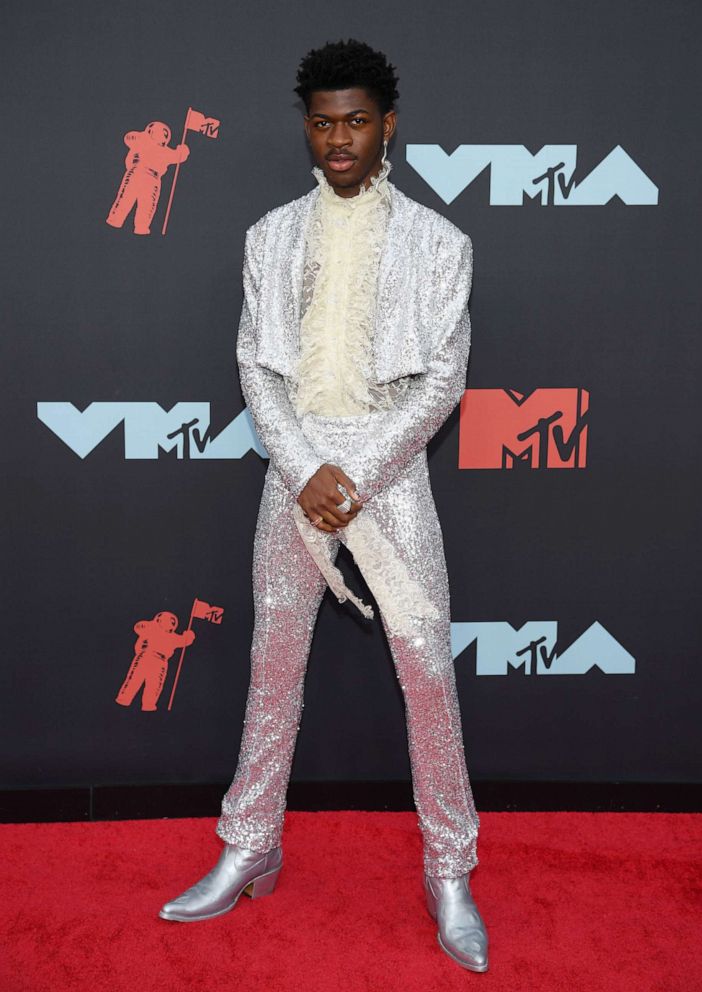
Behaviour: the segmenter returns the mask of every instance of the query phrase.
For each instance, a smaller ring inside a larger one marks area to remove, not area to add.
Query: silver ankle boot
[[[425,872],[424,879],[428,912],[439,924],[437,936],[441,948],[461,966],[476,972],[488,971],[488,938],[485,926],[471,893],[467,874],[456,878],[445,878],[429,876]]]
[[[264,853],[257,852],[226,843],[216,866],[198,882],[174,900],[166,903],[158,913],[162,919],[188,922],[209,919],[223,914],[233,909],[243,891],[253,899],[273,892],[282,864],[282,850],[280,846]]]

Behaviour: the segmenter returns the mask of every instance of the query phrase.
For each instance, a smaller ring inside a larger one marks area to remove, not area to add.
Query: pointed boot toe
[[[243,891],[253,899],[273,892],[282,866],[282,851],[279,846],[265,853],[257,852],[226,843],[215,867],[205,876],[175,899],[164,904],[158,915],[163,919],[182,922],[191,922],[213,918],[232,910]]]
[[[438,923],[437,939],[442,950],[462,967],[477,972],[488,971],[488,935],[484,924],[471,893],[467,874],[456,878],[431,877],[425,874],[424,879],[427,907],[430,914]]]

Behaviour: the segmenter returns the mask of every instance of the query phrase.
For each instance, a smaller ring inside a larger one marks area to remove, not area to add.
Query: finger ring
[[[322,516],[319,516],[316,520],[312,521],[313,526],[317,526],[322,522],[323,518]]]
[[[345,498],[341,504],[338,504],[338,509],[342,512],[346,513],[351,509],[352,503],[349,493],[345,486],[341,483],[337,483],[337,487],[342,494]]]

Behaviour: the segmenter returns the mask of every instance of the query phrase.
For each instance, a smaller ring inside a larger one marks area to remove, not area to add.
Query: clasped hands
[[[336,465],[325,462],[309,480],[298,497],[297,501],[310,521],[320,530],[335,533],[341,528],[347,526],[362,508],[363,502],[360,498],[353,481]],[[338,487],[337,482],[345,487],[351,500],[351,508],[347,513],[338,509],[345,502],[345,497]]]

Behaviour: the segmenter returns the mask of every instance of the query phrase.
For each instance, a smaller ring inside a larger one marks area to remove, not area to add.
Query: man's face
[[[304,116],[305,129],[316,164],[322,169],[327,180],[339,195],[347,197],[356,195],[362,182],[368,189],[371,177],[379,172],[383,149],[383,140],[389,141],[396,127],[396,114],[392,110],[383,116],[375,100],[362,87],[340,90],[321,90],[311,93],[309,113]]]

